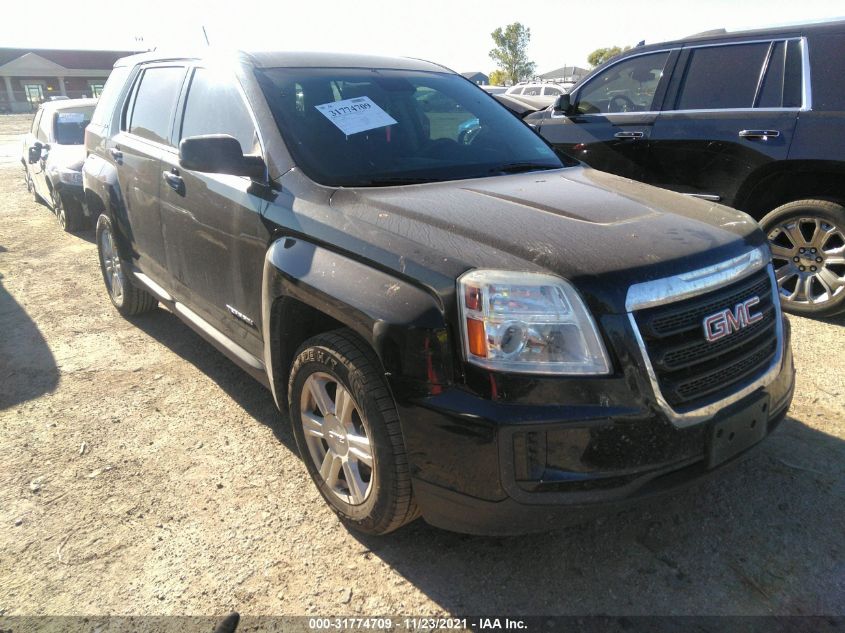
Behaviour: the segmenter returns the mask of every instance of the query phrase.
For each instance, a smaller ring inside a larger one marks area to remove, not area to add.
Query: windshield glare
[[[84,143],[84,130],[90,122],[94,110],[94,106],[62,109],[56,112],[54,123],[54,135],[56,143],[60,145],[80,145]]]
[[[257,71],[257,76],[288,148],[298,166],[315,181],[328,186],[379,186],[482,177],[565,166],[561,159],[541,138],[485,92],[456,75],[446,73],[358,68],[350,69],[279,68]]]

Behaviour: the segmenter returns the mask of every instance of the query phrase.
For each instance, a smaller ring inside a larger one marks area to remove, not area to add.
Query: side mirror
[[[244,155],[239,142],[233,137],[229,135],[203,135],[186,138],[181,141],[179,149],[179,165],[185,169],[202,172],[245,176],[255,180],[261,180],[265,179],[266,167],[264,161],[260,156]]]
[[[572,107],[569,94],[561,94],[556,100],[554,104],[553,109],[556,114],[563,115],[567,115],[571,114]]]
[[[34,164],[38,162],[41,158],[44,147],[40,142],[37,142],[28,148],[28,161],[30,164]]]

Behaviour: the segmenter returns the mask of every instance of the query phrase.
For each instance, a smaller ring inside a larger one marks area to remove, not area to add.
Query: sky
[[[205,44],[203,25],[213,46],[259,50],[317,50],[417,57],[440,63],[459,72],[474,71],[490,72],[496,67],[488,54],[493,45],[490,34],[498,27],[519,21],[532,30],[528,53],[540,74],[568,64],[588,68],[587,55],[598,47],[660,42],[716,28],[734,30],[845,17],[845,4],[840,0],[546,0],[300,0],[296,2],[277,0],[208,0],[204,2],[148,0],[39,0],[35,2],[6,2],[0,13],[0,47],[118,49],[194,49]],[[51,18],[36,18],[36,11]]]

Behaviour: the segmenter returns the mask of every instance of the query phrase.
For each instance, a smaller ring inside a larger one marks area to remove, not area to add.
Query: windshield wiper
[[[489,173],[494,174],[513,174],[525,172],[534,171],[558,169],[560,167],[549,165],[544,163],[522,162],[517,162],[515,163],[509,163],[489,170]]]

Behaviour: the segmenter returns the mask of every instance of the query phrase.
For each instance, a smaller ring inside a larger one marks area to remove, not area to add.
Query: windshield
[[[539,136],[482,90],[456,75],[430,72],[355,68],[350,69],[279,68],[257,71],[257,75],[288,148],[298,166],[313,180],[328,186],[379,186],[471,178],[569,166]]]
[[[62,145],[80,145],[84,143],[84,131],[86,127],[90,122],[94,110],[94,106],[87,106],[76,108],[68,108],[57,111],[54,122],[54,135],[56,143]]]

